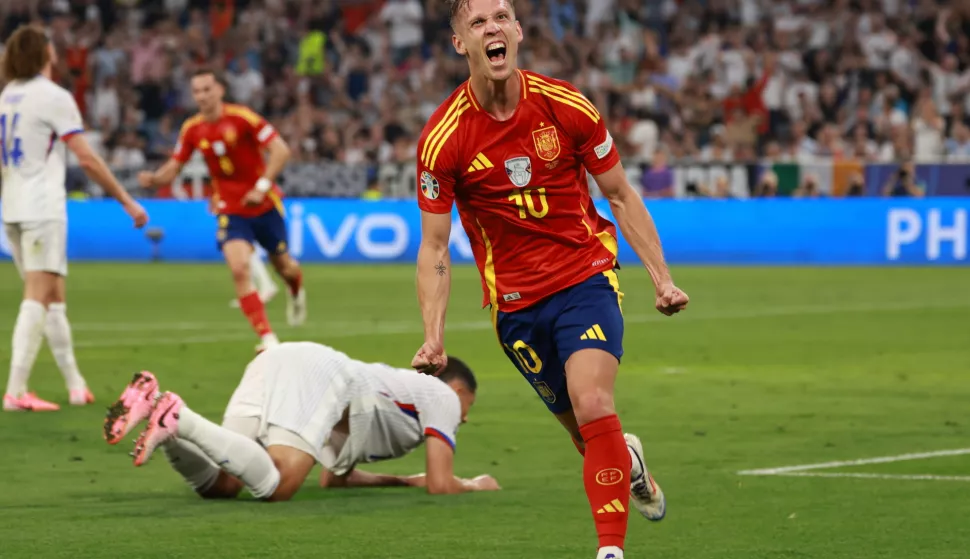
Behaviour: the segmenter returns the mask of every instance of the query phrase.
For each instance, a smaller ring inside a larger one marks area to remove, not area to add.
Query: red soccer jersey
[[[247,206],[242,203],[243,197],[252,189],[266,169],[262,151],[278,135],[275,129],[260,116],[246,107],[232,104],[224,104],[223,112],[217,121],[207,122],[200,114],[189,118],[183,125],[172,157],[184,165],[196,149],[201,151],[207,165],[214,191],[218,197],[218,213],[251,217],[260,215],[275,207],[282,212],[281,191],[275,183],[260,206]]]
[[[588,190],[587,171],[597,176],[619,164],[619,156],[601,115],[591,103],[569,83],[521,70],[522,96],[513,117],[502,123],[482,110],[467,81],[440,106],[425,127],[418,145],[419,207],[428,213],[448,213],[456,202],[462,223],[469,237],[485,291],[484,304],[491,304],[493,309],[508,312],[526,308],[555,293],[614,267],[617,247],[614,224],[597,214]]]

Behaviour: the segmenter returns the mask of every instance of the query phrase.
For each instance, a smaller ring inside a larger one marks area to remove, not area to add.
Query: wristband
[[[255,187],[259,192],[263,193],[267,193],[272,187],[273,183],[268,179],[264,177],[260,177],[256,182]]]

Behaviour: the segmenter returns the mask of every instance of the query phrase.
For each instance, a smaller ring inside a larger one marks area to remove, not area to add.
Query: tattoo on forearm
[[[439,262],[435,267],[438,276],[444,276],[447,272],[447,268],[444,264],[443,261],[439,261]]]

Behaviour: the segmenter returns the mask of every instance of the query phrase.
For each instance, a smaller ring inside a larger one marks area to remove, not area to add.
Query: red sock
[[[272,330],[267,319],[264,306],[257,292],[253,291],[240,299],[240,307],[243,313],[251,324],[254,331],[261,337],[267,334],[271,334]]]
[[[585,488],[592,510],[600,547],[615,546],[623,549],[627,529],[630,483],[631,460],[618,417],[612,414],[581,426],[580,431],[585,442],[584,467],[583,475]]]
[[[291,295],[296,296],[302,286],[302,270],[298,270],[295,276],[291,278],[284,278],[290,290]]]
[[[579,453],[581,456],[585,456],[585,448],[581,442],[576,440],[571,437],[571,440]]]

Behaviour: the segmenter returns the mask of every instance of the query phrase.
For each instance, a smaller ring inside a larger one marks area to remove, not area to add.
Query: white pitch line
[[[795,472],[803,472],[815,470],[888,463],[931,458],[964,455],[970,454],[970,448],[957,449],[907,454],[862,459],[839,461],[771,468],[739,471],[737,475],[754,476],[789,475]]]
[[[954,476],[922,474],[887,474],[865,473],[819,472],[792,472],[788,473],[776,474],[776,476],[789,477],[809,477],[832,478],[846,478],[869,479],[892,480],[931,481],[949,481],[970,482],[970,476]]]
[[[886,303],[855,305],[827,305],[772,307],[762,309],[701,312],[686,312],[674,319],[680,321],[729,320],[767,318],[787,316],[837,314],[843,313],[887,312],[932,309],[970,308],[970,303],[955,302],[939,303]],[[240,327],[240,321],[192,322],[158,322],[146,321],[137,323],[125,322],[78,322],[71,324],[74,332],[150,332],[216,330]],[[367,329],[376,334],[411,333],[424,331],[420,324],[412,321],[383,322],[373,321],[341,321],[343,322],[307,323],[308,327],[324,327],[335,331]],[[492,330],[491,321],[482,320],[449,324],[448,329],[460,331]],[[671,319],[658,314],[627,315],[625,322],[635,324],[658,322]],[[9,326],[0,326],[0,331],[7,332],[11,331]]]
[[[751,311],[699,313],[682,315],[684,320],[728,320],[770,317],[882,311],[914,310],[930,308],[970,308],[970,304],[929,305],[923,304],[891,304],[851,306],[778,307]],[[419,334],[423,332],[421,324],[411,321],[383,322],[364,321],[309,324],[299,330],[305,339],[323,339],[409,334]],[[218,343],[251,340],[255,339],[254,335],[248,332],[241,331],[237,333],[181,337],[161,336],[141,339],[77,340],[74,347],[83,348],[114,347],[143,347],[171,345]],[[218,322],[145,323],[141,324],[123,323],[79,323],[74,326],[75,331],[85,331],[85,326],[97,326],[93,331],[104,332],[157,332],[215,330],[240,327],[240,321]],[[447,326],[447,331],[485,331],[493,328],[490,321],[455,322]],[[627,316],[624,321],[629,324],[653,323],[671,319],[657,314]],[[117,329],[109,329],[113,325]]]

